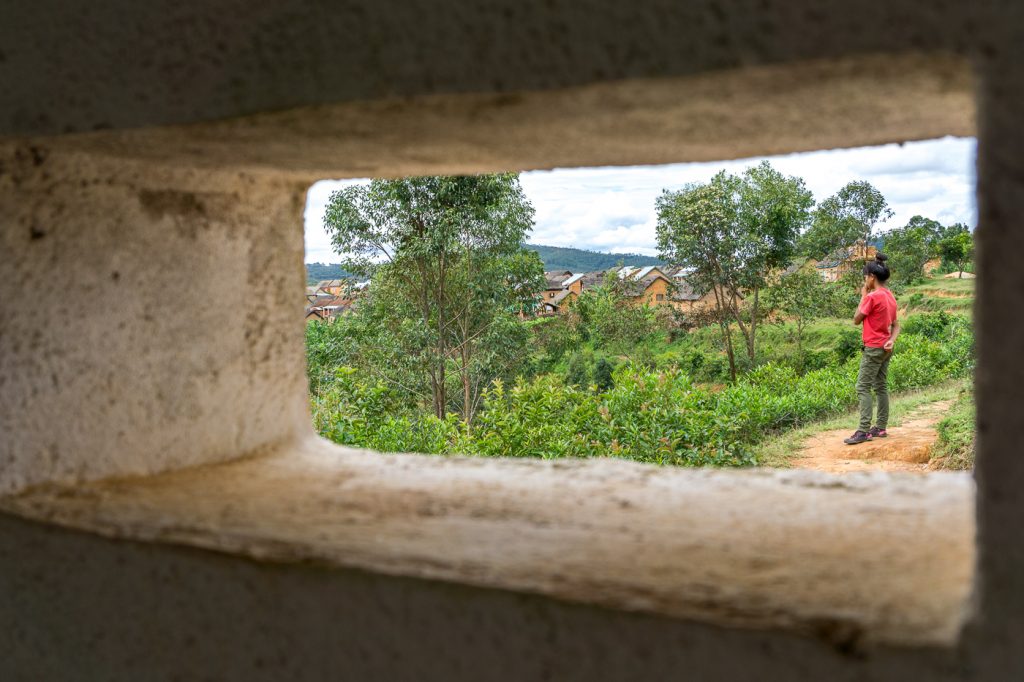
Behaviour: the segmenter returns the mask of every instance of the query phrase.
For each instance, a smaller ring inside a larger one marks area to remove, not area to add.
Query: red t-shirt
[[[859,310],[864,315],[862,335],[863,343],[867,347],[882,348],[890,336],[890,328],[896,318],[897,312],[897,305],[894,295],[886,288],[880,288],[873,291],[863,298]]]

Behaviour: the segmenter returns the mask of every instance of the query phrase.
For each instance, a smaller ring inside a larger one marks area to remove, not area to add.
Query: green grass
[[[798,453],[803,442],[808,438],[818,433],[848,427],[852,431],[856,428],[857,416],[856,411],[851,411],[846,414],[820,421],[770,437],[758,445],[754,452],[759,466],[778,468],[789,468],[790,459]],[[890,402],[890,426],[899,426],[905,416],[923,405],[956,397],[966,391],[969,383],[961,379],[918,390],[892,396]],[[973,438],[973,411],[970,425]]]
[[[921,283],[906,287],[898,298],[901,307],[908,311],[938,311],[943,310],[953,313],[970,313],[974,301],[975,279],[947,279],[941,278],[930,278]]]
[[[964,470],[972,469],[974,465],[975,443],[975,408],[972,388],[968,386],[963,388],[957,400],[945,418],[937,424],[938,440],[932,454],[932,460],[940,468]]]

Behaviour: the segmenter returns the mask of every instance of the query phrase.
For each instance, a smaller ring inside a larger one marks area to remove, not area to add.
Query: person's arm
[[[870,301],[868,297],[869,292],[866,285],[864,285],[861,290],[861,301],[853,318],[854,325],[860,325],[870,311]]]
[[[894,344],[900,332],[900,324],[897,316],[894,320],[890,328],[890,336],[882,348],[887,351],[892,351],[894,347]]]

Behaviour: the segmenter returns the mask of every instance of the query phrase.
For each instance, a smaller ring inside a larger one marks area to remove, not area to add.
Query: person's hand
[[[894,347],[894,340],[890,339],[888,340],[887,340],[883,346],[883,349],[887,352],[892,352]]]
[[[870,291],[866,282],[862,287],[860,292],[862,298],[866,297],[870,292]]]

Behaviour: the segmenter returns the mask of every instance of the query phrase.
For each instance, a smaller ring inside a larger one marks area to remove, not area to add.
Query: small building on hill
[[[341,296],[328,296],[318,295],[314,300],[310,301],[306,307],[306,319],[307,323],[318,319],[329,322],[346,313],[350,310],[354,302],[352,298]]]
[[[316,290],[335,296],[342,294],[344,290],[348,285],[348,280],[342,279],[335,279],[331,280],[323,280],[317,283]]]
[[[852,270],[860,271],[866,262],[875,258],[878,249],[872,244],[867,244],[862,240],[858,240],[854,245],[841,249],[828,257],[817,263],[816,270],[825,282],[835,282],[842,278],[844,274]]]
[[[578,294],[574,291],[570,289],[562,289],[552,296],[543,300],[541,306],[541,314],[550,315],[564,313],[570,304],[578,298]]]
[[[542,303],[546,303],[555,298],[555,296],[565,289],[562,283],[574,276],[571,271],[546,271],[544,274],[546,285],[541,297]]]

